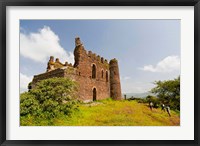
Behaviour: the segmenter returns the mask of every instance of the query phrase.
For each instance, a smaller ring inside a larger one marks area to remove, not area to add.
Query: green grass
[[[31,117],[21,117],[21,125],[38,125],[71,126],[176,126],[180,125],[180,114],[174,111],[171,111],[171,117],[168,116],[167,112],[161,111],[161,108],[150,110],[147,104],[139,103],[135,101],[113,101],[108,99],[108,100],[99,101],[91,103],[85,104],[80,104],[79,107],[79,111],[74,112],[70,117],[64,117],[56,118],[50,121],[50,123],[48,119],[39,119]]]

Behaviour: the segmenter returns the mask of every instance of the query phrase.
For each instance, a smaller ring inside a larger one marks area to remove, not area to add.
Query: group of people
[[[170,108],[169,105],[162,104],[161,106],[161,110],[165,112],[166,110],[168,114],[171,118]],[[153,106],[153,102],[149,102],[149,106],[151,111],[152,111],[154,104]]]

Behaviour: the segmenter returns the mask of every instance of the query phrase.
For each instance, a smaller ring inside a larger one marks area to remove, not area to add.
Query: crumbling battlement
[[[87,52],[84,48],[83,44],[78,36],[77,38],[76,36],[75,41],[75,48],[76,46],[75,50],[77,48],[81,48],[79,49],[80,53],[82,53],[84,55],[89,57],[93,59],[101,62],[102,63],[107,63],[108,65],[108,63],[107,59],[105,59],[99,55],[95,55],[97,54],[92,52],[93,51],[89,51]]]
[[[96,55],[96,53],[91,52],[93,51],[88,51],[87,56],[93,59],[94,60],[95,60],[103,64],[108,64],[108,63],[107,59],[103,59],[105,58],[100,56],[101,55]]]
[[[57,57],[54,63],[54,56],[50,56],[50,58],[47,64],[47,68],[46,72],[49,72],[56,69],[68,67],[72,67],[72,64],[67,62],[66,60],[65,64],[64,64],[59,61],[59,57],[58,59]]]

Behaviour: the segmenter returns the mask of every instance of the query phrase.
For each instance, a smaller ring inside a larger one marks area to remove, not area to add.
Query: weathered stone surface
[[[55,69],[54,66],[55,65],[54,61],[54,57],[52,56],[50,56],[50,59],[48,63],[47,64],[47,72],[51,71]]]
[[[110,97],[117,100],[121,99],[121,90],[118,64],[116,59],[111,60],[109,65],[106,59],[105,61],[104,58],[89,51],[87,52],[84,48],[80,40],[80,38],[76,38],[75,41],[74,57],[75,61],[74,65],[70,64],[69,65],[66,61],[64,65],[59,61],[58,57],[54,63],[53,58],[51,55],[47,68],[47,72],[42,74],[36,75],[34,77],[32,83],[32,88],[35,88],[34,87],[38,81],[49,78],[56,77],[67,77],[72,79],[78,82],[79,84],[79,99],[84,101],[88,101],[99,100],[104,99]]]
[[[121,100],[122,96],[121,91],[120,78],[119,71],[118,62],[115,58],[111,60],[110,61],[109,65],[110,73],[110,94],[113,99],[117,100]]]

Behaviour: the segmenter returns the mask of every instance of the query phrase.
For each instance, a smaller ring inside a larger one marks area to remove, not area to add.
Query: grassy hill
[[[135,101],[120,101],[104,100],[86,104],[80,104],[79,107],[79,111],[74,112],[71,117],[67,117],[57,118],[52,121],[50,125],[48,121],[42,120],[35,120],[35,118],[31,117],[21,118],[21,125],[47,125],[68,126],[176,126],[180,125],[180,118],[179,113],[177,113],[173,111],[171,111],[171,117],[169,117],[167,113],[163,111],[159,108],[152,111],[149,109],[148,105],[142,103],[138,103]]]
[[[90,126],[152,126],[150,125],[157,126],[172,125],[172,126],[176,125],[180,125],[180,121],[179,116],[178,114],[172,111],[172,117],[169,117],[167,113],[162,111],[160,110],[162,109],[155,109],[151,112],[148,106],[144,104],[140,104],[135,101],[104,101],[99,103],[93,104],[88,104],[80,106],[80,109],[81,113],[75,115],[71,118],[64,122],[63,121],[63,125],[77,125],[81,126],[85,125]]]

